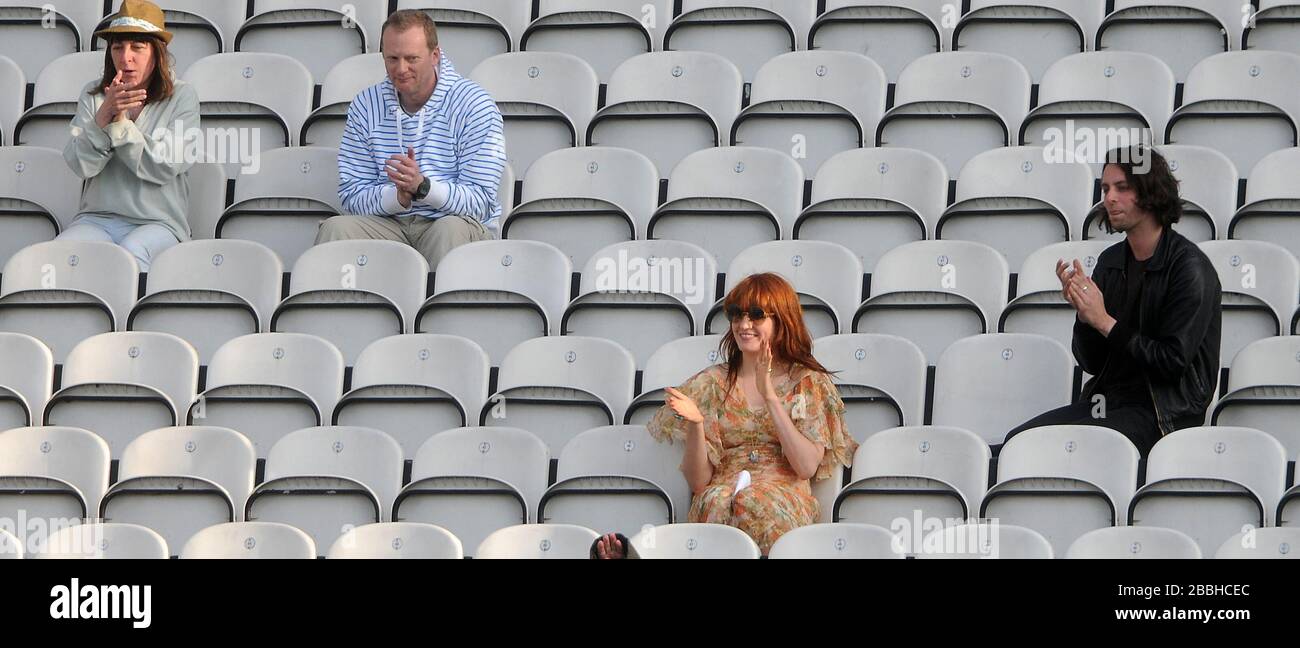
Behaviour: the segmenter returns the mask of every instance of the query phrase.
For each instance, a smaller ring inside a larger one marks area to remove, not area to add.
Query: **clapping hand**
[[[695,402],[688,396],[676,389],[670,387],[666,387],[667,399],[666,404],[675,412],[677,416],[693,424],[703,423],[703,416]]]

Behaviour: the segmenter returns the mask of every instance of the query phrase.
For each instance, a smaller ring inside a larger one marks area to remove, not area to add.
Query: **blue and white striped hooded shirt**
[[[459,75],[444,52],[440,64],[436,86],[428,102],[413,116],[403,111],[396,91],[389,78],[364,90],[351,101],[338,156],[340,200],[347,213],[402,216],[414,214],[432,218],[455,214],[477,219],[496,235],[501,209],[497,196],[506,161],[501,114],[491,96],[476,83]],[[397,191],[385,172],[386,161],[394,155],[405,154],[407,147],[412,147],[423,174],[432,181],[444,183],[445,191],[433,191],[422,201],[414,201],[410,209],[403,208],[397,200]]]

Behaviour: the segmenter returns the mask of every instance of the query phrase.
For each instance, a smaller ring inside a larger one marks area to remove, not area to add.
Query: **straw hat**
[[[142,34],[156,37],[169,44],[173,35],[165,29],[164,13],[158,6],[146,0],[123,0],[118,12],[110,17],[107,27],[95,32],[94,36],[107,39],[111,34]]]

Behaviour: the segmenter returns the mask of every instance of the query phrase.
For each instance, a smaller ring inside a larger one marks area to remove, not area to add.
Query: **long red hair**
[[[805,325],[801,306],[795,290],[784,278],[774,273],[762,273],[745,277],[724,297],[724,309],[729,306],[739,306],[743,311],[755,306],[775,316],[771,346],[774,361],[792,365],[801,365],[811,370],[829,374],[830,372],[813,357],[811,336]],[[734,386],[742,363],[742,355],[729,324],[720,346],[728,368],[727,385],[728,394]]]

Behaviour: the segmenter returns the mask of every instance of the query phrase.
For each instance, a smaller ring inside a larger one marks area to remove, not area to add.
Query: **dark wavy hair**
[[[112,55],[112,48],[115,43],[121,41],[148,42],[152,47],[154,68],[146,88],[146,105],[152,103],[165,100],[171,97],[174,91],[173,69],[174,61],[165,42],[158,38],[142,34],[113,34],[107,38],[103,76],[98,84],[90,90],[88,94],[102,94],[118,74]]]
[[[1181,219],[1183,211],[1182,200],[1179,195],[1179,182],[1174,176],[1165,157],[1147,145],[1137,145],[1112,149],[1107,153],[1106,166],[1116,165],[1124,172],[1126,181],[1136,192],[1138,206],[1154,215],[1162,227],[1167,228]],[[1104,195],[1103,203],[1099,208],[1099,220],[1109,234],[1115,233],[1104,205]]]
[[[802,310],[797,293],[787,281],[775,273],[762,273],[749,276],[739,282],[724,298],[724,306],[739,306],[743,311],[755,306],[774,315],[774,328],[771,346],[774,361],[803,366],[811,370],[827,374],[831,373],[812,356],[812,337],[804,323]],[[727,393],[734,387],[741,367],[742,355],[732,329],[729,325],[720,345],[727,367]]]

